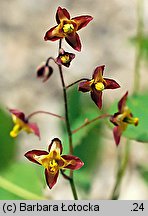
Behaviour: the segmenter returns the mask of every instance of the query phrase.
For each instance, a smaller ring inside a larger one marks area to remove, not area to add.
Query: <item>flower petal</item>
[[[70,19],[70,15],[68,11],[64,8],[58,7],[56,15],[56,20],[58,24],[63,20]]]
[[[24,122],[25,120],[25,114],[22,112],[16,109],[9,109],[9,112],[13,115],[14,115],[18,118]]]
[[[51,142],[51,143],[48,148],[49,153],[50,152],[55,151],[59,153],[59,156],[61,154],[63,149],[62,146],[61,142],[58,138],[54,138]]]
[[[45,172],[46,182],[50,189],[52,189],[52,187],[56,184],[59,173],[59,171],[55,174],[50,173],[48,169],[45,169]]]
[[[120,86],[115,80],[111,79],[104,78],[105,82],[106,81],[105,85],[105,89],[115,89],[120,87]]]
[[[77,25],[77,30],[79,30],[87,25],[93,18],[93,17],[86,15],[84,16],[80,16],[72,18],[72,19]]]
[[[98,91],[95,89],[94,88],[92,92],[91,90],[91,97],[92,99],[98,107],[100,110],[102,107],[102,91]]]
[[[49,153],[47,151],[37,150],[30,150],[32,151],[28,151],[27,154],[26,152],[24,156],[29,160],[40,165],[41,165],[43,164],[39,163],[39,161],[38,161],[36,156],[48,155]]]
[[[114,126],[113,133],[115,142],[118,147],[120,140],[122,133],[122,128],[120,126],[116,126],[115,128]]]
[[[95,82],[99,82],[97,81],[103,82],[103,74],[105,66],[106,65],[102,65],[102,66],[95,67],[97,68],[95,69],[93,74],[93,78]]]
[[[66,160],[67,163],[70,163],[68,165],[63,168],[66,168],[74,170],[80,169],[84,164],[78,157],[71,155],[62,155],[62,157],[65,161]]]
[[[63,39],[61,38],[65,37],[61,29],[60,28],[59,24],[58,26],[55,26],[51,28],[51,29],[47,31],[44,37],[44,40],[47,41],[48,40],[55,41],[59,39]]]
[[[76,32],[73,33],[68,35],[68,33],[65,38],[65,39],[70,46],[74,49],[78,51],[81,51],[81,44],[79,36]]]
[[[36,123],[28,123],[28,127],[32,130],[35,135],[39,137],[40,140],[40,132],[38,127]]]
[[[44,64],[37,68],[37,77],[39,78],[43,78],[43,82],[47,81],[49,79],[53,72],[53,68],[52,67],[47,65],[44,63]]]
[[[84,82],[80,82],[79,85],[78,90],[82,92],[87,92],[91,91],[91,86],[92,82],[90,81],[82,81]]]
[[[118,103],[118,109],[120,113],[122,113],[126,104],[127,97],[128,95],[128,90]]]

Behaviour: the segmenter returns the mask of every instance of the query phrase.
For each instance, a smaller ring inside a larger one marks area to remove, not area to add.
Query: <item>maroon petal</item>
[[[104,78],[105,82],[106,80],[105,89],[115,89],[120,87],[120,86],[115,80],[111,79]]]
[[[77,30],[79,30],[87,25],[93,18],[93,17],[86,15],[84,16],[80,16],[72,18],[72,19],[77,25]]]
[[[59,26],[55,26],[53,27],[49,30],[47,31],[44,37],[44,40],[47,41],[47,40],[54,41],[61,39],[64,37],[65,37],[62,31],[60,31]]]
[[[18,118],[25,122],[25,114],[22,112],[16,109],[9,109],[9,112],[14,115]]]
[[[116,126],[118,126],[119,125],[117,121],[118,114],[119,115],[121,114],[118,112],[116,113],[110,117],[110,122],[111,122]]]
[[[74,170],[80,169],[84,164],[78,157],[71,155],[62,155],[62,158],[68,162],[72,161],[70,162],[72,163],[64,167],[65,168],[71,169]]]
[[[78,90],[82,92],[87,92],[91,91],[91,86],[92,82],[90,81],[82,81],[84,82],[80,82],[79,85]]]
[[[102,91],[98,91],[95,89],[94,88],[92,92],[91,90],[91,97],[92,99],[98,107],[100,110],[102,107]]]
[[[128,94],[128,90],[118,103],[118,109],[120,113],[122,113],[124,108],[125,107]]]
[[[70,19],[70,15],[68,11],[64,8],[63,9],[60,7],[58,7],[56,15],[56,20],[59,25],[62,20]]]
[[[45,169],[45,172],[46,182],[50,189],[52,189],[52,187],[56,184],[59,173],[59,171],[55,174],[50,173],[48,169]]]
[[[115,128],[114,126],[113,133],[115,142],[118,147],[120,140],[122,134],[122,130],[120,126],[116,126]]]
[[[74,49],[78,51],[81,51],[81,44],[79,36],[75,31],[75,33],[68,35],[66,35],[65,39],[70,46]]]
[[[103,74],[104,71],[105,65],[102,65],[102,66],[95,67],[97,68],[95,69],[93,75],[93,79],[96,81],[94,82],[103,81],[103,79],[102,81],[103,77],[102,78]]]
[[[47,81],[49,79],[53,72],[53,68],[50,66],[44,64],[44,65],[41,66],[37,68],[37,77],[39,78],[43,78],[43,82]]]
[[[38,127],[36,123],[28,123],[29,128],[31,128],[31,129],[35,135],[39,137],[40,140],[40,132]]]
[[[35,158],[35,156],[47,155],[50,154],[46,151],[38,150],[30,150],[32,151],[28,151],[27,154],[26,152],[24,156],[29,160],[32,162],[36,163],[40,165],[41,165]]]
[[[48,148],[49,153],[51,151],[60,151],[60,154],[62,154],[62,151],[63,149],[61,141],[57,138],[54,138],[51,142],[51,143]]]

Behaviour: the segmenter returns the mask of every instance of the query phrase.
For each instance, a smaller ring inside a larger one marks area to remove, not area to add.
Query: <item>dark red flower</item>
[[[40,138],[40,134],[39,129],[36,123],[32,123],[27,120],[27,118],[26,118],[24,113],[18,110],[14,109],[9,109],[9,111],[12,115],[12,119],[14,124],[14,126],[11,132],[10,131],[10,136],[14,138],[14,137],[18,136],[18,135],[22,130],[28,133],[33,133]]]
[[[46,151],[40,150],[36,150],[28,151],[25,155],[26,158],[33,162],[43,166],[45,169],[45,174],[47,185],[48,185],[50,189],[56,184],[60,169],[67,169],[76,170],[81,168],[84,164],[78,157],[71,155],[61,155],[62,153],[62,146],[61,142],[58,138],[54,138],[48,148],[48,152]]]
[[[65,67],[69,67],[71,62],[75,57],[75,54],[67,52],[64,51],[64,49],[60,49],[59,55],[56,59],[55,62],[57,62],[57,64],[67,66]]]
[[[101,65],[103,66],[99,66],[95,69],[91,80],[87,81],[80,82],[78,90],[84,92],[89,92],[91,93],[91,97],[92,99],[98,107],[100,110],[102,107],[102,91],[105,89],[115,89],[120,87],[120,86],[115,80],[106,78],[103,77],[103,73],[104,71],[105,65]]]
[[[45,64],[47,63],[43,63],[42,65],[37,68],[37,76],[38,78],[42,78],[44,83],[46,81],[49,79],[53,72],[53,68],[51,66],[47,65]]]
[[[126,104],[128,93],[127,91],[125,94],[118,103],[118,112],[113,115],[114,116],[111,116],[110,120],[115,126],[113,130],[114,140],[115,138],[116,145],[119,145],[120,139],[123,132],[127,128],[128,124],[134,124],[136,127],[138,124],[139,120],[138,118],[134,118],[133,115],[130,110]]]
[[[93,19],[92,17],[87,15],[75,17],[75,18],[70,19],[70,15],[68,11],[64,8],[58,7],[56,14],[56,20],[58,24],[46,32],[44,39],[46,40],[55,41],[59,39],[65,38],[65,39],[69,45],[73,48],[78,51],[81,51],[81,44],[79,36],[77,33],[77,31],[84,27]]]

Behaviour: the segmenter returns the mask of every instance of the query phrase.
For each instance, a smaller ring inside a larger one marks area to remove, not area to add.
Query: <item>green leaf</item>
[[[13,159],[15,158],[16,150],[16,140],[10,137],[10,135],[9,135],[12,128],[12,120],[10,116],[1,108],[0,109],[0,171],[1,171],[7,168],[10,163],[12,163]]]
[[[17,164],[13,164],[3,172],[1,174],[2,178],[6,179],[6,181],[10,181],[9,182],[30,192],[35,194],[36,195],[41,195],[42,193],[43,186],[41,183],[43,179],[42,179],[41,175],[42,167],[38,166],[37,167],[33,164],[25,163],[15,163]],[[14,193],[10,192],[9,193],[9,188],[4,190],[3,185],[0,185],[0,198],[3,199],[24,199],[24,198],[23,194],[17,194],[15,190]],[[43,171],[42,176],[44,176],[44,172]],[[0,184],[2,184],[1,182],[0,180]],[[41,176],[41,180],[40,178]]]
[[[124,136],[130,139],[136,140],[142,142],[148,142],[148,109],[147,111],[148,103],[148,95],[146,94],[142,94],[144,95],[136,95],[128,97],[127,104],[132,113],[134,117],[138,117],[139,118],[139,122],[138,126],[135,127],[134,125],[129,125],[123,134],[123,136]],[[117,112],[117,103],[119,102],[117,102],[113,104],[110,110],[110,113],[113,114],[116,112]]]
[[[144,165],[139,165],[137,168],[142,178],[147,185],[148,187],[148,166]]]
[[[85,192],[89,192],[90,189],[95,175],[96,167],[96,165],[98,170],[101,160],[102,153],[101,134],[101,123],[100,125],[98,121],[97,123],[94,123],[93,127],[87,126],[89,129],[86,134],[81,140],[81,143],[74,148],[74,155],[78,156],[84,163],[84,166],[79,170],[75,172],[75,175],[76,183],[79,184],[80,188],[84,190]]]

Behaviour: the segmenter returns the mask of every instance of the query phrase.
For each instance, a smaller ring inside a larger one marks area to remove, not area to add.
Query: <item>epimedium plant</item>
[[[81,125],[74,130],[72,130],[71,123],[69,117],[69,110],[68,97],[67,93],[68,89],[77,84],[78,84],[78,92],[90,93],[92,101],[96,105],[98,110],[102,110],[103,105],[102,98],[102,94],[104,90],[118,89],[120,86],[114,79],[106,78],[104,76],[105,65],[101,65],[96,66],[91,79],[87,78],[82,78],[68,85],[65,84],[63,68],[66,67],[70,67],[71,62],[76,56],[75,54],[64,50],[62,46],[63,39],[76,51],[81,52],[81,41],[77,32],[88,25],[93,19],[93,17],[88,15],[84,15],[71,18],[69,12],[64,8],[58,7],[56,14],[57,25],[49,29],[45,34],[44,40],[46,41],[59,42],[58,52],[58,56],[54,58],[50,56],[42,65],[37,68],[37,77],[40,78],[45,82],[48,80],[53,73],[53,69],[50,64],[51,60],[57,65],[61,81],[63,91],[64,107],[65,113],[64,117],[48,111],[37,111],[32,113],[27,116],[21,111],[17,109],[9,109],[10,114],[11,113],[14,126],[9,134],[14,138],[22,131],[35,134],[40,140],[41,138],[38,125],[30,120],[34,115],[43,114],[49,115],[58,118],[64,122],[66,126],[67,135],[68,139],[68,143],[63,143],[60,139],[56,137],[53,139],[48,147],[48,151],[35,149],[29,151],[25,153],[25,157],[30,161],[44,167],[45,169],[45,177],[47,185],[51,190],[57,182],[57,179],[60,173],[70,184],[74,199],[78,199],[77,191],[73,174],[74,170],[82,169],[80,168],[86,164],[76,155],[74,155],[74,146],[73,135],[87,126],[102,119],[107,118],[114,128],[113,129],[113,135],[116,146],[119,146],[123,132],[126,130],[128,125],[132,125],[137,126],[139,121],[138,117],[133,116],[131,108],[127,105],[128,95],[128,91],[119,99],[118,108],[115,113],[103,113],[90,120],[88,119]],[[123,169],[118,171],[121,175],[117,176],[117,183],[113,191],[112,199],[117,199],[119,195],[116,194],[116,190],[120,181],[123,176]],[[65,145],[69,145],[69,154],[65,155],[62,155],[62,151]],[[68,174],[65,170],[69,170]]]

